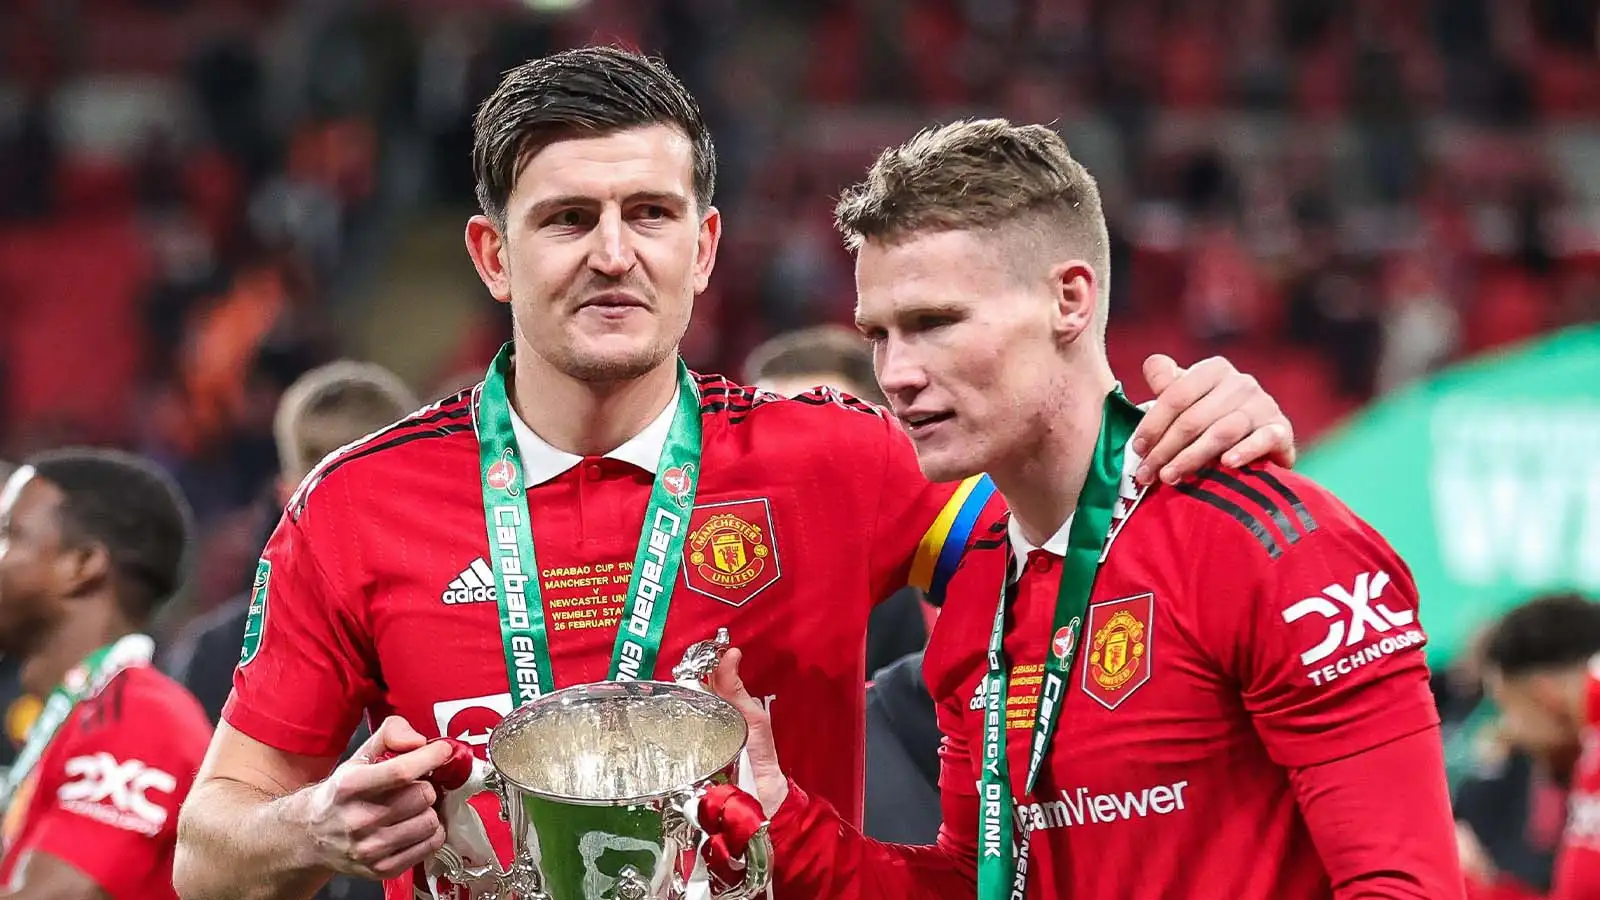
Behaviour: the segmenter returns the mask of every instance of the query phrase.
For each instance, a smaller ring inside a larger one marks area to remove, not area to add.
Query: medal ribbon
[[[479,443],[483,499],[507,672],[515,707],[554,689],[545,611],[523,475],[525,469],[515,437],[507,388],[512,366],[512,344],[501,348],[473,399],[474,422]],[[665,628],[670,597],[681,565],[701,454],[701,421],[698,390],[685,364],[680,360],[677,367],[678,389],[676,407],[658,465],[626,595],[608,677],[612,680],[651,679]]]
[[[153,657],[154,645],[152,638],[142,634],[129,634],[92,652],[85,660],[68,672],[61,682],[52,690],[27,734],[23,745],[0,790],[0,809],[8,808],[16,792],[39,762],[51,741],[79,703],[98,694],[109,681],[125,669],[148,664]]]
[[[1050,645],[1036,711],[1024,793],[1031,795],[1047,754],[1065,698],[1067,681],[1079,646],[1087,606],[1115,517],[1125,449],[1142,415],[1117,389],[1107,396],[1094,455],[1069,526],[1067,551],[1063,559]],[[1005,709],[1009,678],[1003,645],[1005,627],[1011,598],[1009,551],[1008,566],[992,629],[987,658],[982,775],[980,781],[978,900],[1020,900],[1025,896],[1027,845],[1032,832],[1025,832],[1020,848],[1014,851],[1014,806],[1006,750]],[[1054,638],[1065,630],[1064,648]]]

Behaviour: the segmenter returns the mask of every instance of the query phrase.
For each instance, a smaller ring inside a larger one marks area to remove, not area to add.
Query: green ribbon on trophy
[[[1066,683],[1078,650],[1084,617],[1114,520],[1127,444],[1143,414],[1126,399],[1119,388],[1107,396],[1093,459],[1070,524],[1051,635],[1066,631],[1065,652],[1048,654],[1036,712],[1024,792],[1031,795],[1044,762],[1067,694]],[[1009,681],[1003,641],[1011,594],[1008,570],[995,615],[988,651],[988,667],[984,684],[985,708],[982,775],[980,781],[978,900],[1022,900],[1026,895],[1028,847],[1032,831],[1025,828],[1021,841],[1014,845],[1015,817],[1007,756],[1005,710]]]
[[[479,445],[485,519],[493,565],[503,647],[515,707],[555,689],[541,586],[520,453],[516,442],[507,388],[512,366],[512,346],[509,342],[498,353],[474,398],[473,410]],[[678,360],[676,406],[656,473],[618,628],[608,679],[635,680],[653,678],[673,589],[683,557],[701,453],[701,421],[698,390],[685,364]]]

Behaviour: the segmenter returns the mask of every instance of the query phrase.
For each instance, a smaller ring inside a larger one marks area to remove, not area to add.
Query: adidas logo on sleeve
[[[484,602],[493,602],[497,599],[493,573],[485,559],[480,557],[476,559],[454,579],[449,584],[442,594],[441,599],[444,604],[451,605]]]

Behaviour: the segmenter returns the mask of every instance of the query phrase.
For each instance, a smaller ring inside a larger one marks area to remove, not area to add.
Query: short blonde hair
[[[866,240],[895,241],[923,232],[1005,229],[1018,226],[1032,240],[1032,253],[1053,256],[1064,252],[1086,259],[1095,270],[1102,307],[1108,294],[1110,259],[1109,237],[1096,180],[1071,155],[1062,137],[1043,125],[1017,125],[1001,118],[961,120],[921,131],[902,145],[886,149],[875,161],[862,182],[844,191],[835,209],[836,224],[850,250],[858,250]]]
[[[345,445],[395,422],[420,406],[418,400],[399,376],[374,363],[340,360],[307,371],[286,390],[275,413],[274,432],[282,473],[290,483],[302,480],[321,459]]]

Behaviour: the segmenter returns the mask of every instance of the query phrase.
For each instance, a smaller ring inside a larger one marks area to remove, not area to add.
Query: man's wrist
[[[288,839],[286,866],[292,871],[305,873],[322,872],[332,874],[313,826],[314,817],[312,812],[315,798],[313,793],[322,785],[318,782],[271,801],[264,810],[270,818],[285,834]]]
[[[769,821],[774,817],[790,795],[790,781],[785,777],[773,779],[774,783],[763,785],[760,789],[763,812]]]

